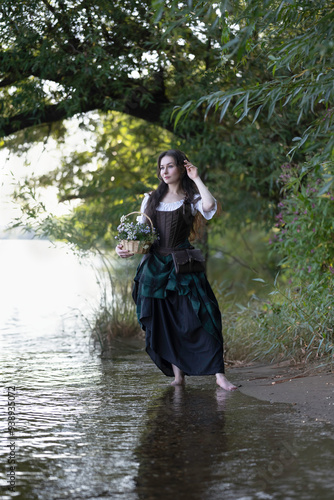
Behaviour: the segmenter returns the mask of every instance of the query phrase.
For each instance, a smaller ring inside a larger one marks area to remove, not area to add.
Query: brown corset
[[[158,243],[160,247],[166,247],[170,248],[175,247],[184,242],[189,236],[193,220],[193,216],[191,212],[191,206],[189,203],[185,203],[179,208],[172,211],[156,211],[155,220],[156,227],[160,238]]]

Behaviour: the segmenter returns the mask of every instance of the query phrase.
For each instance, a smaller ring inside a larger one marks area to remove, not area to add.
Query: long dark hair
[[[193,180],[188,177],[184,163],[185,160],[189,161],[184,152],[176,149],[171,149],[161,153],[157,162],[157,176],[160,181],[159,185],[156,190],[151,192],[148,201],[145,212],[154,222],[157,207],[168,191],[168,186],[162,179],[160,170],[162,157],[169,156],[174,158],[176,165],[180,172],[182,189],[185,193],[185,199],[184,203],[193,203],[195,196],[199,194],[198,188],[197,187]],[[201,224],[197,214],[194,219],[191,230],[191,236],[194,237],[199,233]]]

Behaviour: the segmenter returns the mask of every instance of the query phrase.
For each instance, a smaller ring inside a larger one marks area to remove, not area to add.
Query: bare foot
[[[175,380],[170,384],[173,386],[177,386],[185,384],[185,379],[183,371],[178,368],[177,366],[172,364],[173,371],[175,376]]]
[[[216,383],[222,388],[227,391],[232,391],[237,390],[237,387],[227,380],[224,374],[220,373],[217,373],[216,376]]]
[[[176,379],[172,382],[171,383],[172,386],[180,386],[185,384],[185,379],[184,377],[180,379]]]

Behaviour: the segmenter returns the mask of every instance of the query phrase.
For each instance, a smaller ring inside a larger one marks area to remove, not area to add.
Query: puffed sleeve
[[[194,201],[192,205],[192,214],[195,216],[198,210],[203,216],[206,220],[210,220],[213,217],[217,210],[217,202],[215,199],[215,205],[213,209],[209,211],[204,211],[203,209],[202,198],[199,196],[197,196]]]
[[[140,211],[143,212],[145,211],[148,201],[149,197],[149,193],[145,193],[141,205]],[[142,223],[148,222],[147,218],[145,216],[141,215],[137,216],[137,222]]]

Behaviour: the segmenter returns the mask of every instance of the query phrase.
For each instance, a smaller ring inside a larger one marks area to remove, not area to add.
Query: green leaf
[[[264,105],[262,105],[258,107],[255,113],[252,123],[254,123],[256,120],[263,106]]]
[[[158,23],[161,19],[165,8],[165,4],[164,0],[152,0],[152,7],[155,12],[154,19],[153,23]]]
[[[326,193],[328,192],[332,185],[334,180],[334,177],[332,177],[319,191],[317,195],[318,197],[322,196]]]
[[[276,287],[279,274],[281,273],[279,272],[278,272],[275,277],[274,284],[275,288]]]
[[[225,101],[222,107],[222,108],[219,119],[220,123],[222,121],[224,116],[225,116],[226,112],[231,101],[231,97],[228,97]]]

